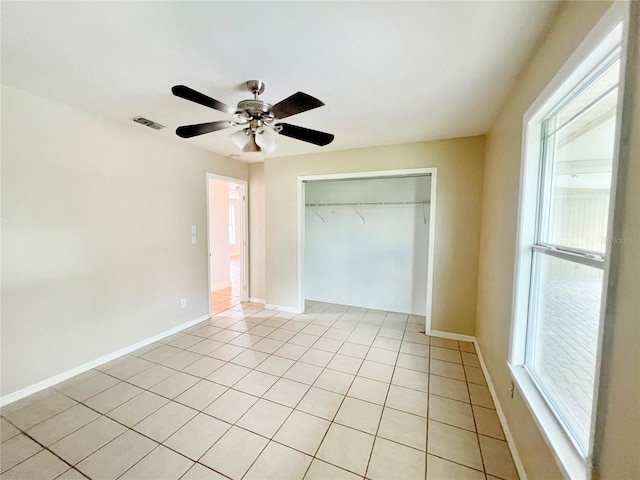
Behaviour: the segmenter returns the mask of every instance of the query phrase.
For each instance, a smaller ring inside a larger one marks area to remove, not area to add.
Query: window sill
[[[516,366],[507,362],[513,380],[522,394],[523,398],[546,442],[553,454],[565,477],[572,479],[587,479],[587,462],[568,436],[527,372],[523,366]]]

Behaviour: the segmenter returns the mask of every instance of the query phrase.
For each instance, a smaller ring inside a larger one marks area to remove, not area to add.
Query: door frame
[[[212,314],[210,297],[211,295],[211,254],[210,248],[211,232],[209,203],[210,193],[209,184],[209,180],[216,180],[239,185],[241,190],[242,200],[240,211],[242,231],[241,280],[241,302],[247,302],[249,297],[248,284],[248,274],[249,270],[248,259],[249,246],[248,231],[248,184],[247,180],[206,172],[206,203],[207,245],[208,258],[207,267],[207,287],[209,302],[209,314]]]
[[[431,175],[429,215],[429,230],[427,250],[427,287],[426,298],[425,331],[428,336],[431,332],[432,316],[434,259],[437,179],[437,167],[424,168],[343,173],[297,176],[297,183],[298,228],[297,233],[297,286],[298,300],[297,311],[302,314],[305,310],[304,279],[305,211],[305,182],[323,180],[334,180],[374,178],[399,178],[418,175]]]

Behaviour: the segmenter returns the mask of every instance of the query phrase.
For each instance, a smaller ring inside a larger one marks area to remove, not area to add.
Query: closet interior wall
[[[429,227],[430,174],[419,176],[305,181],[304,290],[306,299],[310,300],[419,315],[426,315],[427,271]]]

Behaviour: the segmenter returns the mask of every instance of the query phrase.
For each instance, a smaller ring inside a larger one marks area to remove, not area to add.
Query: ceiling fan
[[[240,125],[246,127],[230,135],[235,144],[244,152],[257,152],[272,153],[276,148],[275,137],[276,133],[320,146],[325,146],[333,141],[334,135],[285,123],[276,123],[278,120],[325,105],[319,100],[302,92],[298,92],[274,105],[267,103],[257,98],[264,92],[265,84],[258,80],[251,80],[246,82],[247,89],[254,94],[254,98],[240,101],[235,109],[223,103],[183,85],[177,85],[172,88],[172,93],[177,96],[234,116],[233,121],[219,121],[177,127],[176,134],[184,139]]]

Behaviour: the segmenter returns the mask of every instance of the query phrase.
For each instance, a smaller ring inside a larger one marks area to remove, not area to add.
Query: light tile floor
[[[472,344],[421,335],[423,318],[388,312],[309,302],[305,315],[282,314],[253,304],[240,304],[186,330],[1,409],[1,479],[76,479],[80,478],[167,479],[430,479],[515,479],[517,474]]]

